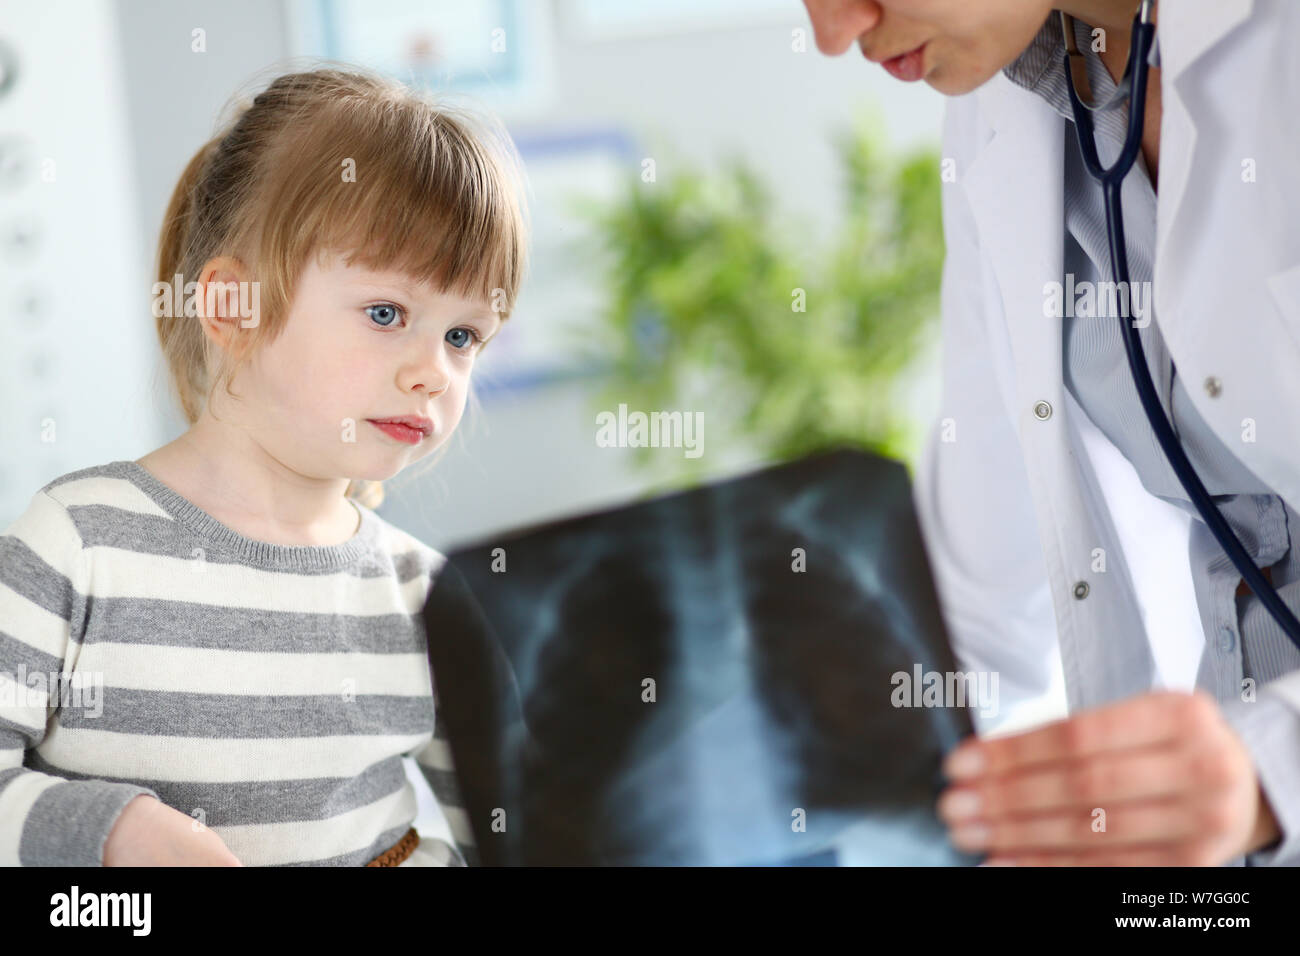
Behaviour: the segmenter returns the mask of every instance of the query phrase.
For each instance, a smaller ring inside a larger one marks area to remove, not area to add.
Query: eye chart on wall
[[[76,16],[68,16],[55,5],[0,0],[0,526],[7,526],[47,481],[79,468],[134,455],[154,439],[155,344],[148,292],[150,285],[136,214],[121,58],[112,6],[98,3],[79,5]]]

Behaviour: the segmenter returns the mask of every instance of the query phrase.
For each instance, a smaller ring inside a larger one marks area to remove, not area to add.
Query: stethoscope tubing
[[[1257,566],[1218,509],[1185,453],[1164,411],[1151,378],[1138,329],[1126,315],[1119,316],[1127,358],[1141,404],[1169,464],[1208,527],[1243,578],[1296,647],[1300,650],[1300,623]],[[1141,145],[1147,88],[1148,58],[1154,40],[1155,26],[1140,13],[1134,20],[1129,57],[1132,87],[1127,135],[1121,154],[1109,168],[1103,166],[1098,157],[1090,108],[1079,99],[1071,70],[1069,53],[1065,59],[1065,73],[1082,156],[1086,169],[1102,186],[1107,222],[1112,274],[1118,288],[1130,288],[1130,283],[1121,202],[1121,184],[1134,163]]]

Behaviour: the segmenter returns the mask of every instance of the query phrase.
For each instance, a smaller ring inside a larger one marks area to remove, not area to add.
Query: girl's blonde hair
[[[329,249],[347,254],[346,263],[403,272],[446,293],[487,300],[504,321],[513,311],[526,266],[527,220],[522,163],[508,133],[497,122],[446,104],[366,69],[343,64],[281,75],[249,102],[232,100],[218,133],[191,158],[173,192],[163,220],[157,256],[157,281],[170,286],[177,274],[188,284],[215,255],[230,255],[244,262],[260,285],[258,322],[239,331],[240,348],[214,349],[197,322],[155,315],[157,332],[181,409],[191,425],[219,385],[229,392],[232,378],[256,349],[275,340],[285,326],[297,279],[310,257]],[[384,499],[381,482],[351,481],[345,494],[373,509]]]

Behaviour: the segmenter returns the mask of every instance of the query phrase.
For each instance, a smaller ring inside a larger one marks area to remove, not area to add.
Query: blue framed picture
[[[545,109],[553,98],[551,25],[547,5],[521,0],[293,0],[288,5],[292,54],[341,60],[373,68],[416,87],[464,95],[508,117],[525,116]]]

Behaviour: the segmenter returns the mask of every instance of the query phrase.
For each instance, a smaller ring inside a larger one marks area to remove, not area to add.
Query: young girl
[[[42,488],[0,543],[0,865],[464,865],[477,860],[436,709],[420,611],[443,556],[374,514],[386,480],[442,445],[460,422],[475,357],[512,311],[525,267],[526,217],[520,163],[507,133],[363,70],[326,68],[280,76],[191,159],[174,191],[161,232],[154,311],[159,338],[189,431],[139,460],[121,460],[63,475]],[[456,846],[418,835],[411,827],[418,806],[401,758],[414,757],[444,811]]]

